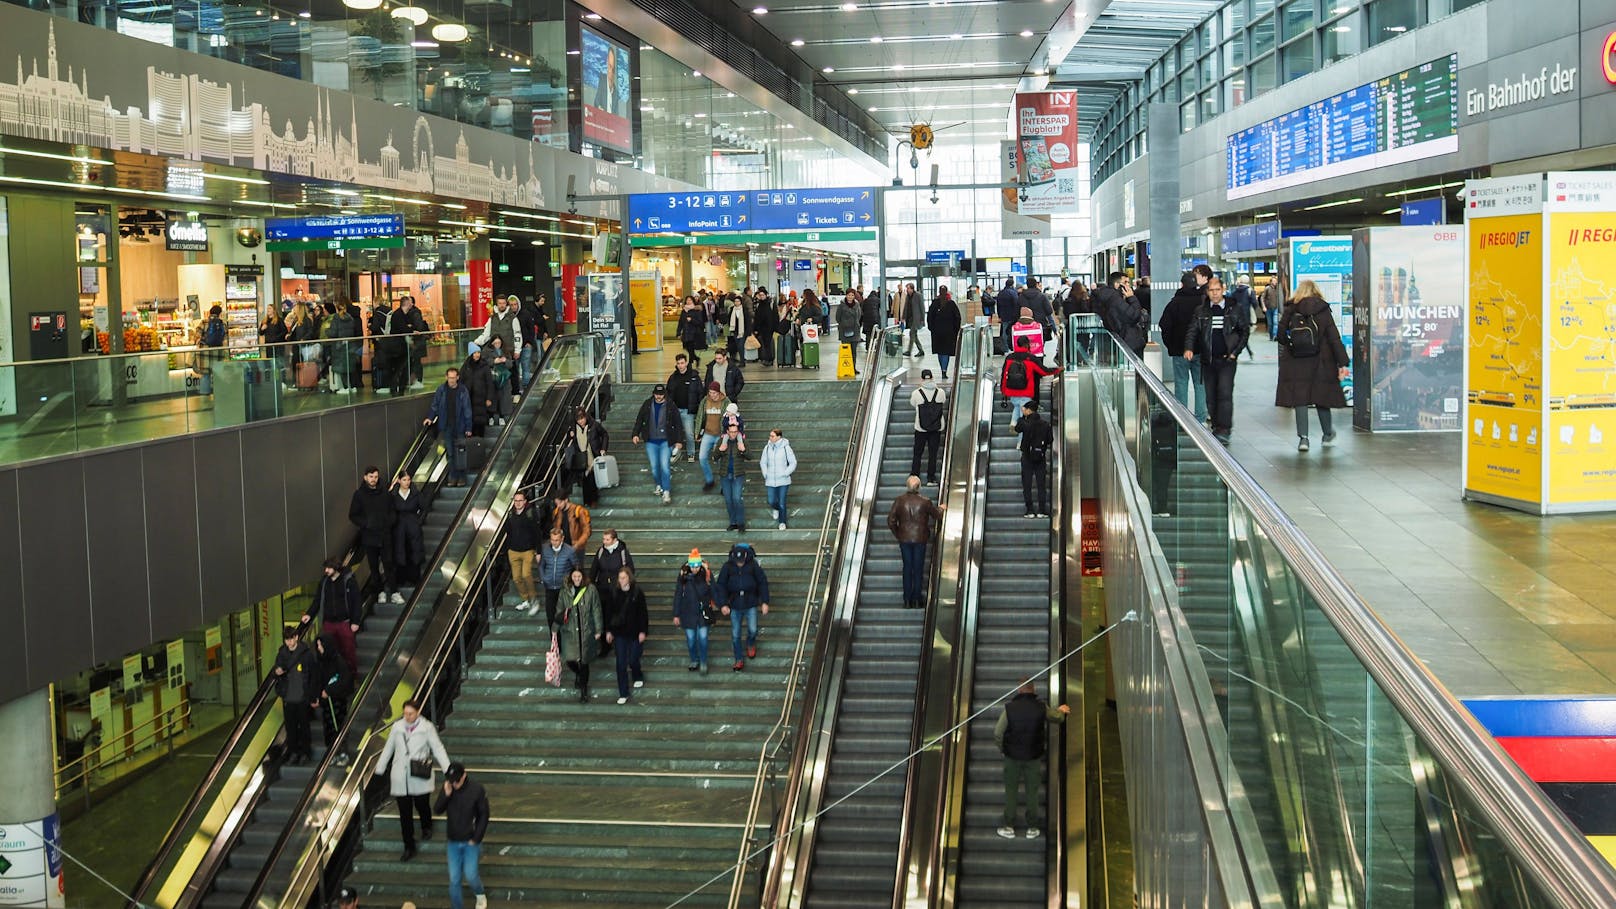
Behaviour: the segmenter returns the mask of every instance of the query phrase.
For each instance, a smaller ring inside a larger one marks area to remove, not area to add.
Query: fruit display
[[[125,329],[123,333],[124,352],[132,353],[157,351],[161,349],[156,332],[151,328],[144,326],[136,326]],[[111,353],[110,336],[106,331],[97,331],[97,347],[102,354]]]

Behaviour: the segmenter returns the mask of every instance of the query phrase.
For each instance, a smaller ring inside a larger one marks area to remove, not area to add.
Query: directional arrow
[[[861,192],[860,199],[862,200],[870,198],[870,190],[865,190]]]
[[[8,860],[5,856],[0,855],[0,875],[4,875],[13,867],[13,863]]]
[[[635,229],[638,230],[642,225],[642,219],[636,217],[633,222]]]
[[[868,222],[872,220],[872,215],[869,213],[863,213],[861,216],[861,221]]]
[[[737,216],[737,224],[745,224],[747,221],[747,217],[744,213]]]

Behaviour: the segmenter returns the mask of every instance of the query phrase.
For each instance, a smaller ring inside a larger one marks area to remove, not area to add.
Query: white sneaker
[[[409,388],[413,390],[422,390],[425,384],[421,381],[415,381],[410,384]],[[484,901],[484,897],[478,897],[480,902]]]
[[[778,529],[783,531],[788,529],[786,524],[782,522],[778,524]]]
[[[390,597],[391,604],[402,605],[406,602],[401,593],[395,592]]]
[[[1001,838],[1012,839],[1016,838],[1016,833],[1014,828],[1010,826],[1002,826],[997,829],[997,833]]]
[[[637,689],[644,687],[644,680],[635,680],[632,687]]]
[[[671,504],[671,492],[667,490],[662,490],[662,500],[665,505]]]
[[[656,486],[653,490],[653,496],[659,497],[659,496],[663,495],[664,491],[660,486]]]
[[[1025,839],[1032,840],[1038,839],[1041,835],[1040,829],[1034,827],[1029,827],[1025,834]]]
[[[487,898],[485,894],[477,894],[475,896],[474,909],[487,909],[488,903]]]
[[[628,703],[628,697],[619,697],[616,702],[619,705],[624,705]]]
[[[771,515],[772,519],[776,522],[780,522],[780,512],[776,509],[771,509]]]

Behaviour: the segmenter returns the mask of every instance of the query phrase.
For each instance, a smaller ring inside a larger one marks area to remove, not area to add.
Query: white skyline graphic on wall
[[[109,96],[93,97],[89,68],[60,70],[54,20],[50,22],[44,73],[36,56],[26,71],[23,56],[18,54],[15,84],[0,83],[0,131],[22,137],[198,161],[211,161],[241,167],[415,193],[426,193],[534,208],[544,208],[545,199],[532,148],[527,149],[527,180],[519,180],[515,162],[507,167],[471,161],[465,129],[461,127],[452,155],[441,155],[435,150],[431,120],[418,114],[406,157],[389,132],[375,162],[361,159],[356,98],[350,95],[346,132],[332,106],[333,91],[315,86],[316,110],[299,135],[290,118],[277,133],[272,112],[259,102],[250,102],[231,85],[214,83],[195,74],[174,74],[146,66],[147,106],[116,110]]]

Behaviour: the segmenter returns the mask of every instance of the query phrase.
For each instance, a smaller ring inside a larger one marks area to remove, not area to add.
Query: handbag
[[[762,347],[760,340],[755,336],[748,335],[743,343],[746,350],[758,350]]]
[[[546,655],[545,674],[545,682],[554,687],[561,687],[561,672],[562,666],[558,638],[553,634],[550,647]]]
[[[702,604],[702,616],[706,624],[710,626],[716,624],[722,616],[721,608],[711,602]]]
[[[411,778],[426,780],[433,780],[434,766],[430,758],[421,759],[408,759],[408,773]],[[405,754],[408,755],[409,747],[409,734],[405,731]]]

